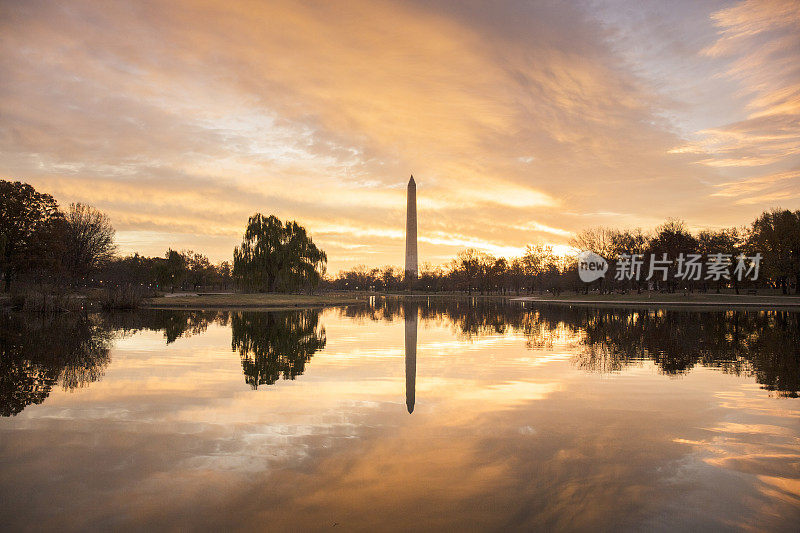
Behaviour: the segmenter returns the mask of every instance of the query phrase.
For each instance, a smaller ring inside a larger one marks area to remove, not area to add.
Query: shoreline
[[[680,307],[703,308],[722,310],[729,308],[764,309],[777,309],[800,310],[800,298],[791,296],[774,297],[770,296],[740,296],[718,295],[704,295],[712,299],[695,300],[667,299],[622,299],[564,298],[520,297],[512,297],[509,301],[555,305],[566,305],[616,307]],[[764,298],[765,300],[759,301],[752,298]],[[779,301],[783,298],[792,299],[788,301]]]
[[[303,309],[323,309],[365,304],[374,298],[451,301],[501,301],[525,305],[532,307],[548,305],[563,306],[634,308],[681,308],[699,310],[722,311],[730,309],[749,310],[781,310],[800,311],[800,296],[771,294],[765,295],[703,294],[615,294],[611,295],[589,294],[570,294],[557,297],[539,296],[491,295],[444,293],[383,293],[365,292],[353,293],[334,292],[311,295],[301,294],[258,293],[174,293],[144,300],[138,308],[143,310],[224,311],[285,311]],[[81,295],[82,307],[95,309],[99,304]],[[10,309],[10,300],[0,296],[0,309]]]
[[[697,309],[704,308],[716,310],[733,309],[779,309],[800,310],[800,296],[768,295],[698,294],[659,294],[649,298],[644,294],[612,295],[571,295],[558,297],[497,295],[479,295],[428,293],[359,293],[353,294],[337,292],[312,295],[254,293],[239,293],[177,294],[146,300],[141,308],[148,309],[181,310],[288,310],[308,308],[318,309],[330,307],[341,307],[366,303],[371,298],[434,298],[446,300],[480,299],[485,300],[502,300],[527,304],[596,306],[609,307],[681,307]]]

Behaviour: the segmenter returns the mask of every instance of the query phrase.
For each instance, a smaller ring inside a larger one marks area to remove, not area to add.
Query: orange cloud
[[[590,224],[617,224],[620,211],[633,222],[681,215],[705,226],[747,221],[762,205],[740,205],[733,210],[716,185],[751,177],[726,173],[796,157],[798,76],[791,63],[792,26],[775,22],[787,8],[785,4],[744,4],[709,15],[722,32],[706,56],[732,60],[730,68],[707,76],[731,75],[750,88],[749,117],[731,125],[707,129],[700,145],[680,134],[669,119],[675,103],[654,89],[646,74],[617,49],[616,35],[587,8],[558,4],[530,4],[513,0],[498,5],[380,1],[337,4],[233,0],[227,3],[186,1],[140,4],[80,1],[65,5],[43,1],[7,5],[0,26],[2,82],[0,86],[0,175],[25,179],[64,202],[84,201],[108,211],[125,241],[141,243],[142,232],[162,235],[144,253],[162,253],[165,245],[206,250],[215,259],[228,258],[249,215],[258,210],[305,223],[328,253],[331,272],[356,263],[399,264],[403,253],[404,188],[409,172],[419,178],[421,259],[439,262],[470,242],[497,253],[518,251],[531,241],[565,245],[570,233]]]

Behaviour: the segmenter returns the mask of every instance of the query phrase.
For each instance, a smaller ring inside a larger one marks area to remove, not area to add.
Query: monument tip
[[[414,179],[413,174],[412,174],[409,181],[409,184],[415,184],[415,180]]]

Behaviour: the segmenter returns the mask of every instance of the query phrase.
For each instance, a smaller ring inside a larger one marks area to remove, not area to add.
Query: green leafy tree
[[[648,248],[649,242],[649,237],[640,227],[632,230],[613,231],[611,236],[610,255],[609,260],[615,260],[620,254],[644,254]]]
[[[545,280],[555,267],[556,260],[551,247],[541,244],[527,245],[525,253],[521,259],[522,266],[529,288],[531,292],[537,285],[541,290],[550,284]]]
[[[525,279],[525,269],[521,258],[514,258],[509,265],[508,276],[508,280],[512,289],[513,289],[516,295],[520,295],[521,288],[523,287]]]
[[[452,271],[460,277],[463,281],[469,294],[471,295],[474,283],[479,277],[481,273],[481,253],[475,249],[470,248],[458,252],[456,259],[453,262]]]
[[[385,291],[395,290],[399,284],[398,280],[400,276],[395,270],[392,266],[385,266],[381,272],[381,280]]]
[[[753,223],[749,243],[751,250],[762,254],[762,272],[768,277],[774,280],[784,294],[788,294],[788,283],[792,279],[796,286],[796,292],[800,292],[800,211],[794,211],[776,209],[771,211],[762,213]]]
[[[661,260],[665,257],[672,262],[668,265],[667,286],[671,292],[675,290],[676,283],[675,278],[677,270],[677,259],[681,253],[686,254],[696,252],[698,244],[697,240],[691,233],[684,221],[677,219],[669,219],[656,228],[653,236],[649,243],[647,260],[650,261],[650,254],[657,260]],[[657,273],[653,279],[659,283],[662,279]]]
[[[741,253],[743,249],[744,233],[741,229],[733,227],[716,230],[704,230],[699,233],[697,237],[697,252],[706,256],[719,253],[730,255],[733,262],[736,262],[736,256]],[[739,294],[739,288],[737,276],[731,276],[731,282],[735,290],[736,294]],[[723,283],[723,279],[717,280],[717,292],[719,293]]]
[[[54,198],[50,195],[37,192],[32,186],[19,182],[0,181],[0,239],[2,252],[0,263],[5,279],[5,291],[9,290],[12,279],[20,273],[30,272],[43,267],[54,266],[58,255],[57,251],[63,243],[64,219]]]
[[[289,291],[305,288],[316,288],[324,273],[327,261],[327,255],[315,245],[305,229],[294,221],[283,222],[275,216],[266,217],[258,212],[250,218],[244,234],[242,244],[234,249],[233,275],[237,282],[245,288],[264,292]]]
[[[655,254],[666,253],[668,257],[674,259],[681,253],[691,253],[695,251],[697,247],[697,240],[691,233],[684,221],[677,219],[670,219],[665,222],[656,228],[655,233],[649,244],[649,252]]]
[[[174,250],[170,249],[165,253],[165,258],[158,263],[156,276],[158,283],[161,288],[169,287],[172,293],[176,287],[180,287],[188,272],[186,261],[184,255]]]
[[[207,285],[211,280],[215,273],[215,268],[204,254],[195,252],[191,250],[180,252],[185,266],[185,273],[184,280],[188,286],[195,290],[202,286]]]
[[[222,261],[216,268],[217,278],[223,289],[227,289],[232,276],[232,269],[231,265],[229,261]]]

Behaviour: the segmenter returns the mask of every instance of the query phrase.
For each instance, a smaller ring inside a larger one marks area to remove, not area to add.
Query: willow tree
[[[324,251],[318,249],[304,228],[294,221],[283,222],[275,216],[266,217],[258,212],[250,218],[240,246],[234,249],[233,275],[238,284],[245,289],[263,292],[290,291],[316,287],[325,271],[327,257]]]

